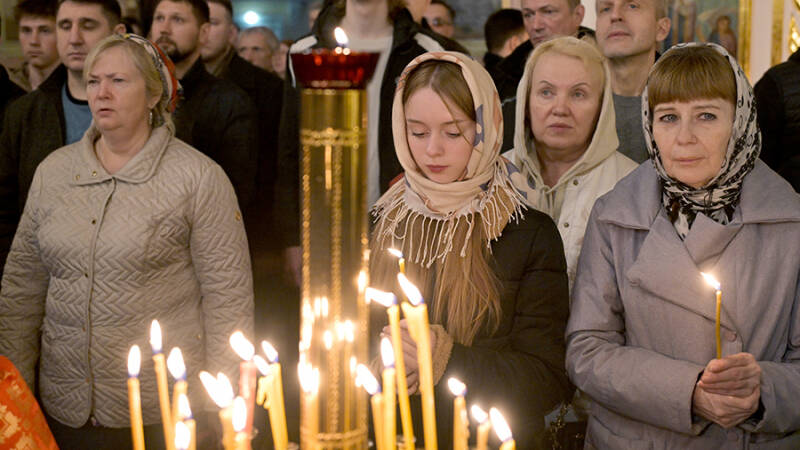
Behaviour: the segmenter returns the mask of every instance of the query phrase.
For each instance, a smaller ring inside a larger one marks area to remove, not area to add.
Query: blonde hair
[[[407,264],[408,275],[420,288],[425,298],[432,299],[431,306],[432,322],[443,326],[456,342],[469,347],[482,329],[492,335],[499,326],[501,311],[499,282],[493,269],[490,265],[491,251],[484,238],[486,234],[480,213],[476,213],[474,218],[469,221],[460,221],[452,238],[456,242],[468,241],[464,257],[459,256],[459,249],[452,250],[430,268],[417,264]],[[439,60],[429,60],[420,64],[407,76],[403,96],[404,103],[419,89],[430,88],[443,98],[445,105],[456,107],[474,121],[476,116],[472,95],[459,66],[453,63]],[[387,246],[398,245],[404,254],[417,253],[409,251],[412,244],[424,246],[430,244],[423,221],[410,219],[396,224],[388,217],[382,224],[392,224],[398,229],[408,229],[402,242],[385,242],[389,239],[374,239],[371,243],[371,278],[376,286],[397,292],[399,287],[396,283],[397,259],[387,252]],[[386,236],[380,225],[373,236]],[[501,198],[502,204],[510,203],[510,198]],[[506,193],[498,190],[498,195],[509,197]]]
[[[159,98],[158,102],[151,110],[153,116],[151,124],[153,128],[166,124],[174,132],[174,128],[168,108],[170,99],[165,95],[161,75],[154,63],[150,54],[139,44],[118,34],[112,34],[96,45],[88,54],[84,68],[83,77],[85,82],[98,59],[104,52],[112,48],[121,47],[130,58],[144,80],[148,98]]]
[[[708,99],[721,98],[735,105],[737,93],[735,77],[732,68],[724,56],[711,47],[704,45],[698,45],[671,49],[658,60],[652,69],[647,82],[648,96],[648,104],[651,115],[655,105],[676,101],[684,102],[699,99]]]

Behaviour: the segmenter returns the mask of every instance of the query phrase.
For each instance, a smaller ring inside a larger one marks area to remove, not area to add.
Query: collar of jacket
[[[800,222],[800,198],[789,184],[770,170],[760,159],[751,173],[747,175],[742,185],[741,197],[732,221],[731,225],[762,223]],[[627,177],[620,180],[612,192],[617,191],[631,195],[618,195],[608,194],[604,196],[605,206],[602,213],[598,217],[599,221],[611,223],[628,228],[650,230],[662,208],[661,197],[661,187],[654,167],[649,161],[645,161]]]
[[[141,150],[120,170],[112,175],[107,172],[98,159],[95,153],[94,144],[100,136],[100,132],[92,124],[83,137],[76,145],[80,145],[80,158],[76,159],[72,172],[71,182],[75,185],[90,185],[104,182],[113,178],[125,182],[135,184],[144,183],[154,175],[165,152],[173,134],[169,127],[163,125],[152,130],[149,138]]]
[[[51,93],[55,92],[60,94],[61,87],[67,82],[67,69],[62,63],[54,69],[54,71],[40,85],[37,89],[46,92]]]
[[[192,93],[201,85],[207,81],[208,78],[213,76],[206,70],[201,58],[198,57],[195,62],[187,72],[182,79],[179,80],[183,92],[182,97],[187,98],[192,97]]]

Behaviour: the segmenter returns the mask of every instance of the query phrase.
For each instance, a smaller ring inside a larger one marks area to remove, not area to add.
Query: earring
[[[153,112],[151,109],[149,112],[149,125],[153,126]]]

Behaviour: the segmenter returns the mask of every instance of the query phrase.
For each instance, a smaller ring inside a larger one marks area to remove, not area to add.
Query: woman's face
[[[528,105],[531,129],[537,149],[545,151],[571,153],[585,151],[591,140],[599,115],[603,90],[601,75],[590,73],[579,58],[551,52],[542,55],[533,70]]]
[[[148,99],[144,79],[128,54],[122,47],[116,46],[108,49],[98,56],[88,76],[87,83],[87,93],[89,106],[92,113],[95,125],[102,133],[115,131],[130,132],[147,125],[149,120],[149,112],[158,99]]]
[[[412,155],[416,163],[425,176],[436,183],[445,184],[461,179],[464,175],[472,152],[476,131],[476,124],[462,111],[453,104],[446,105],[441,97],[427,86],[415,92],[408,99],[405,105],[407,138]]]
[[[653,111],[653,134],[660,153],[662,163],[668,175],[696,189],[701,188],[720,172],[732,132],[734,113],[734,105],[726,99],[699,99],[686,102],[669,102],[656,105]]]

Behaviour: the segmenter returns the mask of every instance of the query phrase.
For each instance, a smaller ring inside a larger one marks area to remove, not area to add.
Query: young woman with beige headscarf
[[[540,446],[544,415],[567,396],[569,389],[563,371],[563,332],[569,303],[566,270],[561,242],[553,222],[546,215],[525,206],[523,197],[509,175],[519,171],[499,155],[502,136],[502,117],[498,95],[487,72],[477,62],[461,54],[444,52],[423,54],[408,65],[399,82],[393,108],[393,130],[397,155],[406,175],[389,189],[373,209],[376,225],[371,245],[371,282],[377,287],[396,291],[397,260],[386,252],[389,247],[399,248],[406,256],[408,277],[419,286],[429,306],[437,412],[439,448],[451,448],[450,433],[443,432],[452,428],[452,396],[442,381],[454,376],[468,385],[467,401],[487,409],[492,405],[503,411],[521,448],[535,448]],[[404,330],[404,352],[410,392],[416,393],[418,380],[414,342]],[[419,396],[412,396],[412,408],[419,408]]]
[[[528,182],[526,193],[529,204],[553,218],[564,242],[570,285],[573,281],[589,215],[596,199],[610,190],[622,178],[636,167],[636,163],[617,151],[619,144],[617,136],[610,73],[604,58],[593,44],[571,37],[562,37],[543,43],[536,48],[527,62],[516,96],[526,101],[517,102],[517,108],[513,150],[506,154],[518,166]]]

